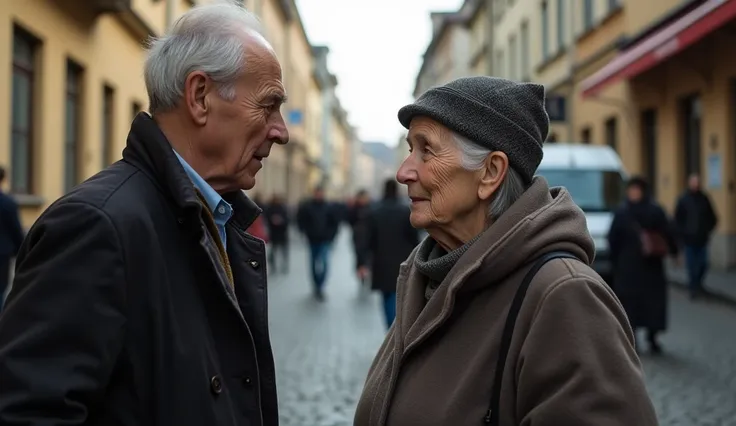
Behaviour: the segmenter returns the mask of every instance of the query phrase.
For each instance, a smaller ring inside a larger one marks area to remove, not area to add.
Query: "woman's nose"
[[[407,184],[413,181],[416,181],[416,176],[417,176],[415,168],[411,164],[411,155],[403,161],[398,170],[396,176],[397,181],[402,184]]]

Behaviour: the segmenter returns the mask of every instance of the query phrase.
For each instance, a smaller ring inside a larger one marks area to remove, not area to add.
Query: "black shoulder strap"
[[[499,426],[499,413],[500,395],[505,364],[508,354],[516,321],[528,289],[531,282],[537,273],[548,261],[559,258],[566,258],[577,259],[577,257],[567,252],[557,251],[545,254],[536,260],[522,281],[518,288],[508,313],[502,337],[497,363],[492,391],[491,401],[489,409],[486,414],[484,422],[495,426]]]

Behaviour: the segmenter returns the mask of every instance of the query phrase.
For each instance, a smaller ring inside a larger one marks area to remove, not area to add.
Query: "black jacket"
[[[651,199],[646,199],[638,203],[625,202],[615,213],[608,236],[609,248],[613,265],[613,287],[627,313],[632,328],[645,327],[653,331],[664,331],[667,327],[668,298],[667,293],[668,285],[664,263],[664,259],[643,257],[640,231],[647,230],[655,232],[666,238],[671,254],[676,255],[678,250],[676,239],[669,219],[663,209]]]
[[[288,210],[286,204],[281,204],[275,205],[271,204],[264,208],[264,214],[268,228],[270,240],[277,243],[284,243],[288,241],[288,234],[290,219]]]
[[[339,230],[343,217],[339,207],[326,201],[322,200],[311,199],[306,201],[299,207],[297,215],[297,220],[299,228],[305,235],[310,243],[331,243],[335,238]]]
[[[18,207],[15,201],[9,196],[0,191],[0,257],[11,257],[15,256],[21,244],[24,237],[24,233],[19,218]]]
[[[710,201],[706,194],[700,191],[694,192],[687,190],[680,198],[676,206],[675,219],[677,229],[681,242],[686,245],[699,246],[706,246],[710,238],[711,234],[716,227],[717,223],[717,217]]]
[[[371,211],[367,220],[367,253],[359,255],[359,259],[370,259],[371,266],[372,288],[379,291],[390,292],[395,292],[401,263],[405,261],[419,242],[419,232],[410,224],[410,207],[402,204],[396,199],[384,199]]]
[[[122,160],[94,176],[51,205],[32,227],[19,252],[14,287],[0,321],[0,425],[48,426],[59,425],[152,426],[206,425],[211,426],[278,425],[274,365],[268,331],[266,279],[264,244],[244,232],[261,211],[240,191],[225,196],[234,207],[234,216],[227,226],[227,247],[234,278],[234,290],[223,281],[222,265],[211,257],[201,209],[192,185],[157,124],[143,112],[135,118]]]

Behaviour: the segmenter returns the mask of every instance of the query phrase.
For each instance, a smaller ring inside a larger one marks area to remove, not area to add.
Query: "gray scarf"
[[[480,236],[480,234],[462,246],[450,252],[448,252],[444,249],[432,238],[426,238],[422,243],[416,255],[414,263],[418,271],[428,278],[428,282],[425,291],[425,298],[429,300],[455,264],[468,249]]]

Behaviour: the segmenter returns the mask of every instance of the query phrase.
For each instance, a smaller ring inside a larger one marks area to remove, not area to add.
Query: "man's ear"
[[[482,200],[489,200],[491,197],[497,190],[503,181],[508,170],[509,164],[507,155],[500,151],[494,151],[487,156],[481,174],[480,182],[478,188],[478,197]]]
[[[206,74],[200,71],[194,71],[188,75],[185,81],[184,92],[184,100],[187,111],[194,122],[199,125],[206,124],[209,108],[208,94],[213,90],[213,84]]]

